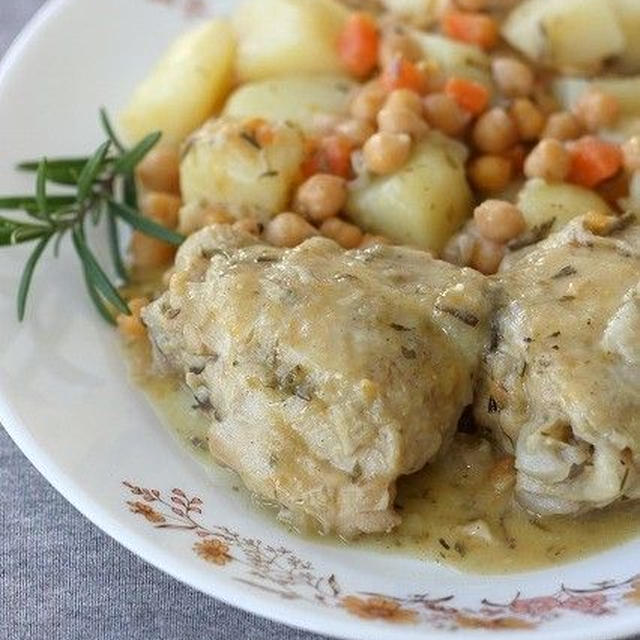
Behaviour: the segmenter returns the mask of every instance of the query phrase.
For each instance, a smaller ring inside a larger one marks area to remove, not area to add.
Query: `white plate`
[[[504,577],[471,576],[415,559],[321,544],[295,538],[252,507],[223,478],[211,480],[160,425],[142,396],[128,385],[115,333],[101,323],[87,301],[74,254],[67,247],[61,260],[44,262],[35,279],[27,321],[20,327],[15,319],[15,291],[26,249],[0,250],[0,421],[36,467],[71,503],[116,540],[152,564],[204,592],[249,611],[316,632],[347,638],[390,640],[417,638],[486,637],[565,639],[612,638],[640,632],[640,539],[587,560],[549,570]],[[0,194],[28,191],[32,184],[12,171],[15,160],[38,156],[87,152],[101,140],[96,111],[103,103],[115,113],[135,83],[172,38],[197,18],[190,14],[202,4],[191,0],[57,0],[41,11],[4,60],[0,78]],[[205,11],[229,9],[234,0],[216,0]]]

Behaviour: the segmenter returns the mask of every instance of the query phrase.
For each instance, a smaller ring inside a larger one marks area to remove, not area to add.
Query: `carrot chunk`
[[[380,80],[383,87],[388,91],[392,91],[398,89],[407,89],[412,90],[418,93],[423,93],[425,88],[425,76],[414,63],[407,60],[401,56],[397,56],[386,66]]]
[[[443,32],[448,36],[454,39],[479,46],[485,49],[491,49],[495,47],[498,41],[499,35],[499,30],[497,22],[488,15],[481,13],[452,11],[446,14],[443,19],[442,26]]]
[[[585,136],[569,145],[569,150],[571,161],[571,166],[569,174],[569,181],[588,188],[593,188],[616,174],[621,169],[623,162],[623,155],[619,146],[592,136]]]
[[[447,82],[445,86],[445,93],[459,104],[465,110],[474,115],[478,115],[486,110],[489,103],[490,95],[488,90],[484,85],[464,78],[456,77],[452,77]]]
[[[349,140],[342,136],[327,136],[312,143],[306,158],[301,168],[302,174],[305,179],[319,173],[326,173],[348,178],[352,177],[351,158],[352,146]]]
[[[366,77],[377,67],[380,38],[375,20],[368,13],[356,12],[348,19],[338,41],[338,49],[341,60],[347,71],[356,77]]]

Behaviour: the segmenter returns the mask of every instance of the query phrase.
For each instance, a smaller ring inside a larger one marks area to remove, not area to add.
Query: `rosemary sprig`
[[[18,289],[17,304],[19,320],[24,320],[28,296],[35,270],[47,247],[51,242],[56,258],[60,242],[69,234],[81,264],[89,295],[99,313],[110,323],[114,323],[114,312],[130,314],[126,302],[97,259],[87,240],[86,225],[90,219],[96,226],[105,220],[113,269],[122,283],[128,282],[128,274],[121,251],[119,221],[147,235],[177,246],[181,244],[184,237],[144,217],[137,209],[137,193],[134,172],[136,167],[159,141],[161,134],[153,133],[128,150],[117,137],[106,112],[103,108],[99,117],[108,139],[90,156],[49,159],[23,162],[16,166],[18,170],[35,174],[35,195],[0,197],[0,210],[22,210],[25,214],[21,219],[0,215],[0,247],[34,242],[34,248],[24,268]],[[66,188],[66,193],[49,194],[49,185]]]

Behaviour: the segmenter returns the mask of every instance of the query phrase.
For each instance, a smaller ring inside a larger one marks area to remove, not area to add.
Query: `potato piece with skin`
[[[294,75],[286,77],[270,79],[245,85],[237,89],[230,97],[222,114],[234,117],[257,117],[275,121],[287,121],[297,125],[306,130],[313,130],[316,116],[325,114],[340,115],[347,117],[351,95],[357,84],[347,77],[339,75],[305,76]]]
[[[293,189],[299,178],[300,167],[305,154],[303,137],[299,130],[288,124],[263,124],[269,134],[262,143],[256,132],[256,120],[240,120],[226,117],[209,122],[187,142],[181,165],[181,182],[183,199],[186,204],[196,202],[220,207],[235,219],[254,217],[263,222],[285,209],[289,203]]]
[[[235,47],[235,42],[231,26],[227,21],[216,19],[208,22],[184,35],[175,42],[150,74],[137,88],[129,104],[121,115],[121,125],[128,140],[133,144],[153,131],[163,131],[163,144],[177,146],[191,133],[204,123],[222,103],[231,87]]]
[[[552,231],[556,231],[562,228],[572,219],[591,211],[612,214],[611,210],[607,203],[594,191],[575,185],[564,183],[549,183],[537,178],[527,181],[518,196],[517,204],[525,219],[529,228],[537,227],[555,219]]]
[[[349,15],[348,10],[336,0],[247,0],[237,10],[233,18],[233,24],[238,40],[238,48],[236,68],[238,79],[243,82],[296,73],[340,73],[344,71],[338,52],[338,38]]]
[[[528,0],[518,5],[509,15],[502,28],[503,37],[514,47],[536,62],[545,63],[563,71],[574,71],[590,73],[597,73],[606,61],[623,53],[626,45],[625,37],[609,0],[564,0],[560,2],[545,0]]]
[[[436,132],[432,132],[416,146],[411,158],[402,169],[390,175],[373,178],[369,183],[352,190],[346,207],[347,215],[363,229],[372,233],[383,235],[398,243],[411,245],[437,252],[441,250],[449,239],[472,213],[472,198],[465,174],[466,151],[462,145]]]

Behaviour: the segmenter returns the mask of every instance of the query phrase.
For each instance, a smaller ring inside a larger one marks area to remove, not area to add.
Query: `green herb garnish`
[[[130,314],[128,306],[90,248],[86,232],[87,222],[92,221],[95,227],[105,221],[113,269],[122,283],[126,283],[129,277],[121,251],[119,225],[123,223],[147,235],[177,246],[184,242],[184,237],[144,217],[137,209],[137,193],[134,172],[136,167],[159,141],[161,133],[153,133],[128,150],[117,137],[104,109],[100,113],[101,122],[108,139],[90,156],[24,162],[17,165],[17,170],[34,173],[36,180],[35,195],[0,197],[0,210],[22,210],[26,216],[20,219],[0,215],[0,247],[34,242],[35,246],[24,268],[18,290],[17,306],[19,320],[24,319],[28,295],[36,267],[49,244],[53,245],[53,254],[57,257],[60,243],[66,234],[70,236],[81,264],[90,298],[104,319],[113,324],[115,312]],[[50,185],[58,185],[57,194],[50,194]]]

